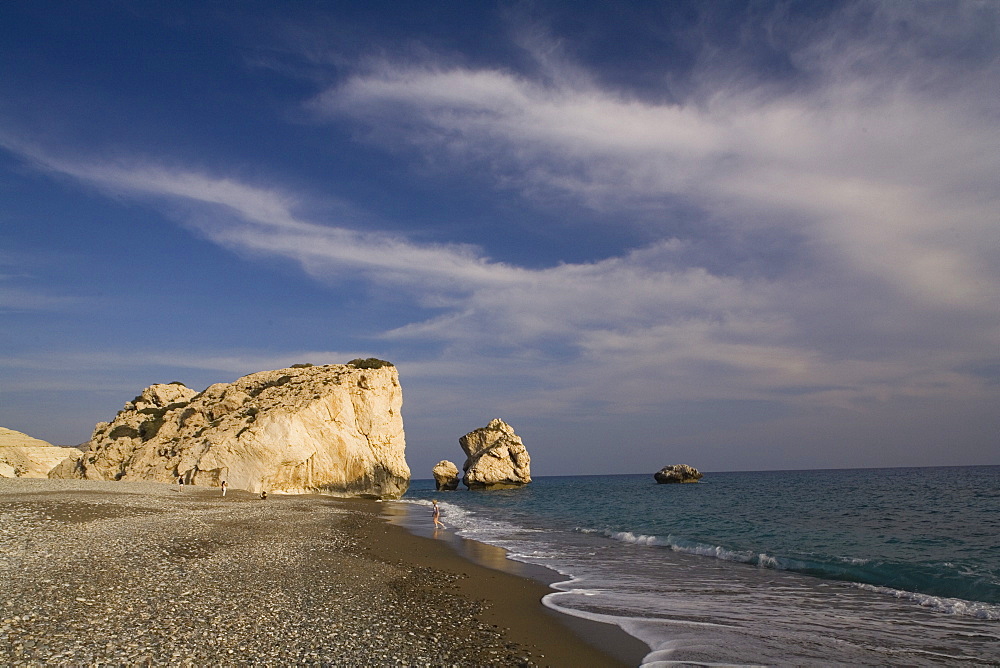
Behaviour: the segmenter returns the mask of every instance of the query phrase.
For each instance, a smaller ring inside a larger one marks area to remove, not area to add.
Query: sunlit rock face
[[[0,427],[0,477],[46,478],[51,470],[65,460],[73,460],[81,456],[81,450],[74,448],[56,446],[18,431]]]
[[[470,489],[484,489],[510,487],[517,487],[531,482],[530,471],[530,457],[521,439],[507,423],[498,418],[491,421],[486,427],[474,430],[459,439],[460,444],[467,457],[464,467],[465,472],[463,483]]]
[[[302,493],[399,498],[409,486],[410,472],[405,459],[405,440],[401,413],[402,395],[396,367],[360,368],[349,365],[306,366],[254,373],[227,384],[214,384],[200,394],[180,384],[152,385],[127,404],[110,423],[98,423],[84,455],[75,463],[58,466],[50,476],[113,480],[144,480],[215,487],[225,480],[230,488],[255,492]]]
[[[432,472],[436,485],[437,491],[452,491],[457,489],[460,481],[459,470],[453,462],[446,460],[442,460],[432,468]]]

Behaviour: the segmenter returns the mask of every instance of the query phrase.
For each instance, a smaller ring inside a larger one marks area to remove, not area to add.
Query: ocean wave
[[[494,519],[477,512],[442,500],[439,504],[442,522],[458,536],[479,542],[496,546],[506,550],[508,559],[518,562],[541,565],[562,575],[569,575],[562,565],[547,562],[561,558],[561,551],[557,545],[553,545],[535,536],[551,533],[545,529],[526,527],[503,520]],[[428,507],[432,501],[420,499],[400,499],[399,502]]]
[[[946,597],[935,596],[862,583],[857,583],[854,585],[863,590],[891,596],[899,599],[912,601],[923,607],[950,614],[968,616],[986,620],[1000,620],[1000,606],[991,604]]]
[[[856,566],[863,566],[871,563],[871,559],[852,557],[841,556],[836,559],[844,563]]]
[[[665,536],[639,532],[577,527],[574,532],[604,537],[619,542],[643,547],[667,549],[676,552],[754,566],[759,568],[793,572],[860,587],[869,591],[890,595],[939,612],[988,620],[1000,620],[1000,607],[995,600],[977,601],[984,593],[983,586],[992,592],[997,584],[983,581],[982,575],[958,573],[950,563],[924,564],[902,564],[850,556],[813,556],[806,558],[772,554],[763,551],[743,550],[693,541],[670,534]],[[562,562],[565,556],[559,545],[539,536],[550,531],[525,527],[447,502],[441,501],[442,519],[457,535],[504,548],[510,560],[543,565],[570,577],[572,568]],[[405,503],[428,506],[431,502],[421,499],[403,499]]]
[[[580,533],[601,535],[621,542],[638,545],[668,548],[672,551],[715,558],[726,561],[756,565],[763,568],[788,569],[776,557],[763,553],[755,553],[751,551],[738,551],[715,545],[710,545],[677,539],[670,535],[663,537],[652,535],[638,534],[626,531],[618,532],[607,530],[598,530],[577,528]]]
[[[914,602],[924,607],[942,612],[991,620],[1000,619],[1000,606],[994,602],[972,600],[983,584],[983,580],[970,574],[941,571],[939,567],[948,566],[953,564],[941,564],[937,566],[896,564],[855,557],[837,557],[804,559],[770,555],[764,552],[731,549],[720,545],[711,545],[677,538],[672,535],[660,536],[624,531],[601,530],[577,528],[580,533],[599,535],[621,542],[640,546],[664,548],[677,552],[777,570],[795,572],[823,579],[839,581]],[[896,582],[904,582],[914,590],[903,589],[892,586]]]
[[[465,509],[462,506],[443,501],[438,504],[440,510],[442,519],[448,519],[454,524],[458,524],[467,518],[471,517],[474,513]],[[429,507],[432,505],[432,501],[428,499],[405,498],[396,500],[395,503],[401,503]]]

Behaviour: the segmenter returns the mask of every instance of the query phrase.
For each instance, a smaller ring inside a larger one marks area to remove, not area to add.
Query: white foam
[[[912,601],[920,606],[949,614],[972,617],[985,620],[1000,620],[1000,606],[986,603],[953,598],[941,597],[866,584],[856,584],[855,586],[864,590],[891,596],[899,599]]]
[[[594,589],[573,588],[556,592],[552,594],[552,596],[563,595],[572,595],[595,596],[606,593],[606,590]]]
[[[470,515],[469,511],[467,511],[460,506],[445,502],[439,502],[442,520],[446,518],[454,524],[463,517]],[[398,499],[396,503],[404,503],[427,507],[432,505],[432,500],[416,499]]]
[[[679,542],[670,534],[665,538],[653,535],[639,534],[627,531],[618,532],[608,531],[598,531],[590,529],[577,529],[582,533],[603,535],[617,541],[643,546],[664,547],[676,552],[710,557],[733,562],[755,564],[763,568],[783,569],[782,565],[777,558],[765,553],[754,554],[748,551],[735,551],[719,546],[700,544],[686,544]]]
[[[743,664],[721,663],[706,662],[700,661],[696,662],[688,660],[680,661],[662,660],[656,660],[646,661],[644,658],[644,662],[640,665],[640,668],[658,668],[677,665],[684,666],[701,666],[715,668],[764,668],[756,664]]]
[[[677,649],[683,648],[684,644],[670,639],[671,632],[666,629],[688,628],[707,628],[730,629],[731,625],[687,619],[671,619],[610,615],[593,612],[559,604],[559,600],[563,597],[578,594],[586,596],[598,595],[605,592],[598,590],[584,589],[573,586],[580,581],[574,577],[564,582],[556,583],[550,586],[558,590],[543,597],[542,602],[546,607],[571,616],[598,622],[616,625],[631,636],[643,642],[650,648],[650,652],[642,659],[641,667],[682,664],[693,665],[716,665],[721,666],[730,664],[718,664],[682,662],[669,661],[668,657]]]
[[[627,532],[612,532],[605,534],[611,538],[623,542],[641,545],[662,545],[661,541],[655,536],[636,534]]]
[[[757,564],[762,567],[768,568],[779,569],[780,565],[777,559],[764,553],[757,554]]]
[[[607,543],[595,548],[601,541],[566,542],[560,535],[546,536],[550,531],[527,528],[499,519],[489,512],[469,510],[447,502],[441,502],[442,516],[460,536],[506,549],[508,559],[544,566],[565,576],[567,580],[552,586],[557,590],[542,599],[543,604],[562,613],[594,621],[614,624],[648,645],[652,651],[644,659],[643,666],[673,665],[684,663],[672,659],[669,643],[679,629],[705,627],[730,628],[730,624],[717,624],[701,620],[661,617],[655,592],[650,591],[647,596],[629,591],[625,600],[617,590],[622,578],[628,579],[633,574],[620,572],[617,560],[622,557],[621,549]],[[725,561],[756,565],[761,568],[780,570],[799,568],[800,564],[783,560],[762,552],[732,550],[717,545],[699,544],[678,539],[671,535],[661,536],[632,531],[617,531],[576,528],[577,533],[606,537],[618,542],[645,548],[664,548],[674,552],[705,556]],[[965,615],[985,620],[1000,620],[1000,606],[935,597],[868,585],[856,585],[866,590],[914,602],[924,607],[948,614]],[[405,501],[428,507],[429,501],[412,499]],[[863,560],[844,557],[842,562],[860,564]],[[719,663],[700,665],[729,665]]]
[[[639,668],[661,668],[667,666],[683,665],[684,666],[702,666],[714,668],[764,668],[756,664],[740,664],[708,662],[698,661],[696,662],[687,660],[681,661],[670,660],[669,658],[676,649],[668,647],[651,653],[646,656]]]
[[[685,553],[713,557],[722,560],[743,563],[752,563],[754,560],[754,554],[747,552],[740,552],[729,550],[720,546],[701,545],[687,546],[671,543],[670,548],[675,551]]]
[[[857,566],[861,566],[869,564],[872,561],[869,559],[852,557],[848,557],[840,556],[842,557],[837,557],[840,561],[849,564]]]

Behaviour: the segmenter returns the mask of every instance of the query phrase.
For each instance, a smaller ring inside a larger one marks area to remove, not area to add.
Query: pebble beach
[[[148,483],[2,479],[0,491],[0,665],[403,665],[410,666],[625,665],[581,639],[539,601],[548,590],[543,584],[463,560],[443,542],[413,535],[383,520],[380,502],[313,496],[272,496],[266,500],[235,489],[223,497],[218,489]]]

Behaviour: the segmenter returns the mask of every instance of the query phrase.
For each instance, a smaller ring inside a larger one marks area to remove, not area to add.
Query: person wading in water
[[[433,507],[432,514],[435,528],[444,528],[443,524],[440,520],[440,509],[437,500],[432,500]]]

